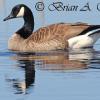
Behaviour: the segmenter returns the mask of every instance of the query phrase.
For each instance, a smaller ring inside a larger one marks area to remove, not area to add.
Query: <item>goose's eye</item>
[[[19,13],[20,9],[19,7],[15,7],[12,11],[13,13],[13,15],[17,15]]]

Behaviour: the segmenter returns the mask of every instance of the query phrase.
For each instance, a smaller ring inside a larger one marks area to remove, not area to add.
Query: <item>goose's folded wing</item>
[[[65,24],[61,23],[59,24],[55,24],[45,27],[41,28],[35,32],[33,32],[33,33],[29,38],[29,40],[34,42],[39,43],[52,40],[53,39],[57,39],[60,40],[58,39],[62,40],[66,38],[67,39],[71,38],[72,37],[76,36],[89,27],[90,26],[84,23],[69,24]]]

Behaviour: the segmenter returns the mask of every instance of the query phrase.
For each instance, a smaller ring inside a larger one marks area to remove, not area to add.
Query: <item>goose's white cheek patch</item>
[[[23,17],[24,15],[24,7],[22,7],[17,15],[17,17]]]

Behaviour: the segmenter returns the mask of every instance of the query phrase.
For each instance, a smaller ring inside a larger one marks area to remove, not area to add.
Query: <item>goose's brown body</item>
[[[79,34],[84,30],[89,27],[89,25],[82,23],[71,24],[67,24],[59,23],[60,24],[55,24],[45,27],[41,28],[35,32],[32,33],[27,39],[23,39],[21,36],[16,33],[10,38],[8,44],[8,48],[12,50],[27,51],[44,51],[51,50],[64,49],[68,48],[68,42],[67,40],[78,35]]]

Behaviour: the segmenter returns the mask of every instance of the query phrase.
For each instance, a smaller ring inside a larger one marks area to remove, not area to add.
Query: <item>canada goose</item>
[[[12,10],[10,14],[7,18],[4,19],[4,21],[15,18],[23,17],[24,21],[24,26],[20,29],[13,35],[12,36],[9,40],[8,44],[8,48],[11,50],[26,51],[42,51],[51,50],[64,49],[69,47],[72,48],[77,48],[88,47],[93,46],[93,45],[97,40],[100,36],[99,31],[100,33],[100,26],[98,25],[90,25],[82,23],[69,24],[61,23],[50,25],[49,26],[38,29],[36,32],[33,32],[34,26],[34,18],[31,10],[27,6],[23,4],[18,4],[20,5],[16,5]]]

